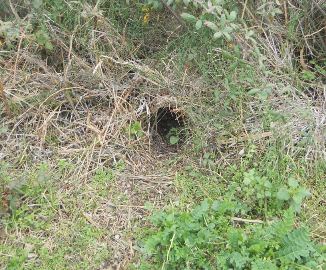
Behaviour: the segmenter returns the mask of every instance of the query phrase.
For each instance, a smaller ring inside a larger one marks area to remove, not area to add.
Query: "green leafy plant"
[[[212,0],[207,1],[189,0],[162,0],[164,1],[156,0],[147,0],[146,4],[156,9],[166,6],[170,7],[175,10],[179,7],[183,9],[187,9],[188,12],[182,12],[180,15],[181,18],[188,22],[192,23],[197,31],[204,27],[204,26],[213,31],[213,38],[216,39],[224,38],[229,41],[233,40],[232,33],[239,29],[239,25],[236,21],[237,15],[237,10],[228,10],[226,1],[222,0]]]
[[[252,169],[243,174],[243,180],[239,187],[235,189],[241,191],[236,197],[241,199],[249,206],[253,206],[252,208],[263,210],[266,215],[272,215],[289,207],[295,211],[299,213],[303,200],[310,196],[309,190],[304,187],[299,185],[299,182],[292,177],[288,179],[287,185],[281,186],[268,180],[267,176],[262,176],[256,169]]]
[[[243,183],[244,185],[243,190],[245,194],[246,197],[254,197],[257,201],[260,206],[264,206],[267,207],[267,200],[271,198],[272,196],[272,183],[265,177],[260,176],[255,169],[251,169],[250,171],[245,173],[244,175],[244,179]]]
[[[33,0],[28,7],[30,10],[29,16],[24,20],[17,18],[11,20],[5,21],[0,21],[0,40],[3,39],[5,44],[8,48],[12,48],[14,44],[18,41],[20,37],[24,37],[24,41],[35,43],[41,47],[51,52],[54,48],[52,43],[52,39],[47,29],[43,13],[43,0]]]
[[[38,44],[46,49],[50,51],[52,51],[54,47],[53,46],[51,42],[51,39],[49,35],[46,30],[42,29],[39,30],[34,33],[34,35],[35,39]]]
[[[1,21],[0,19],[0,38],[3,40],[0,45],[2,45],[4,44],[10,48],[13,44],[16,40],[17,41],[20,35],[19,24],[13,21]]]
[[[215,160],[216,158],[214,153],[209,152],[205,152],[203,156],[203,164],[205,167],[212,168],[215,164]]]
[[[305,70],[300,73],[300,78],[305,81],[314,81],[316,78],[316,76],[314,72],[307,70]]]
[[[168,133],[167,135],[167,139],[168,141],[171,145],[175,145],[179,143],[180,139],[180,129],[178,128],[171,128]]]
[[[301,266],[311,267],[315,268],[322,265],[325,261],[325,254],[322,254],[322,248],[317,246],[310,238],[306,228],[294,228],[294,215],[291,209],[285,212],[282,220],[269,224],[251,224],[250,220],[242,226],[236,226],[234,216],[239,213],[239,203],[227,201],[212,201],[204,200],[201,204],[189,211],[174,209],[168,211],[155,213],[151,218],[153,228],[145,238],[142,247],[144,257],[140,269],[239,269],[297,269]]]
[[[293,178],[289,178],[287,185],[280,188],[276,195],[277,198],[281,201],[288,202],[293,209],[298,212],[300,211],[302,203],[304,199],[310,196],[310,192],[304,187],[299,186],[299,182],[295,179]]]
[[[130,124],[128,128],[128,132],[129,136],[136,138],[139,138],[143,136],[144,134],[143,130],[142,129],[141,122],[139,121],[135,121]]]
[[[275,1],[261,0],[262,4],[258,7],[257,12],[257,13],[266,18],[272,19],[277,15],[283,14],[282,10],[281,9],[281,2],[277,1],[273,2]]]
[[[143,252],[152,265],[147,267],[145,262],[140,269],[153,269],[153,265],[157,267],[162,266],[162,269],[192,269],[205,268],[209,267],[209,260],[206,251],[210,251],[214,250],[215,243],[219,241],[220,237],[219,230],[224,228],[229,222],[227,212],[233,212],[235,208],[234,203],[222,202],[215,202],[211,203],[206,200],[189,212],[178,211],[162,212],[155,213],[151,218],[151,221],[156,228],[149,235],[144,241]]]
[[[202,12],[201,16],[197,17],[188,13],[182,13],[181,17],[188,21],[195,23],[195,28],[198,30],[205,26],[214,31],[213,38],[218,39],[223,37],[230,41],[232,40],[232,33],[240,27],[235,22],[237,15],[237,11],[233,10],[229,12],[222,1],[212,1],[204,2],[194,1],[195,8],[201,8]]]
[[[324,68],[326,65],[326,61],[321,61],[320,63],[316,62],[318,61],[312,60],[308,62],[313,66],[314,71],[319,75],[324,76],[322,77],[326,77],[326,69]]]

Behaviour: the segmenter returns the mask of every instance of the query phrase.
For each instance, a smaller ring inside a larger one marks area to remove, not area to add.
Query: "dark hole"
[[[162,107],[164,108],[159,108],[154,118],[152,119],[151,124],[153,131],[157,133],[163,140],[166,144],[171,145],[178,145],[182,144],[185,140],[185,121],[184,117],[181,113],[177,112],[172,108],[166,107]]]
[[[131,71],[130,69],[127,73],[127,75],[129,79],[133,79],[135,77],[136,73],[136,71],[131,69]]]
[[[311,99],[315,101],[317,101],[319,99],[323,100],[324,96],[324,94],[323,89],[319,88],[320,89],[316,88],[310,87],[308,88],[303,91],[305,95],[306,95]]]
[[[46,61],[47,66],[52,67],[56,72],[61,73],[64,71],[64,58],[65,60],[68,56],[66,52],[65,52],[61,49],[57,49],[53,51],[50,51],[44,48],[42,48],[40,52],[41,57],[43,61]]]

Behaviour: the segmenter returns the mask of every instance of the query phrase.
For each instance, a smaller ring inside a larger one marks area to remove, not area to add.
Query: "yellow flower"
[[[144,24],[148,24],[150,18],[150,14],[148,13],[146,13],[143,18],[143,22]]]
[[[142,7],[142,11],[144,14],[143,19],[143,23],[145,24],[149,24],[148,23],[150,19],[151,6],[150,8],[150,6],[144,6]]]

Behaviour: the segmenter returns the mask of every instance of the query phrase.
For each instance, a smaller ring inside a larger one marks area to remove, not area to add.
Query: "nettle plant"
[[[289,203],[290,207],[291,207],[296,210],[294,211],[300,212],[302,203],[304,199],[305,199],[311,195],[309,191],[309,190],[304,187],[299,185],[299,182],[295,179],[291,177],[291,178],[288,179],[288,182],[286,186],[281,187],[278,191],[276,195],[277,199],[285,202]]]
[[[227,270],[231,269],[242,270],[252,269],[256,270],[261,269],[321,269],[325,262],[325,254],[324,247],[317,244],[310,238],[309,232],[305,227],[295,227],[295,215],[292,209],[285,211],[282,219],[271,223],[261,224],[252,224],[244,222],[243,224],[235,224],[234,217],[240,215],[241,204],[229,201],[211,201],[206,199],[199,205],[189,211],[176,209],[154,213],[151,218],[152,230],[145,236],[141,245],[143,256],[142,264],[136,269],[223,269]]]
[[[241,177],[241,182],[237,184],[239,188],[236,197],[226,192],[224,197],[217,200],[205,199],[199,204],[192,208],[172,207],[164,211],[154,212],[150,218],[152,226],[143,237],[141,242],[142,262],[138,269],[235,269],[240,270],[255,269],[322,269],[326,262],[325,251],[325,246],[319,245],[310,238],[310,234],[307,228],[296,224],[296,217],[304,199],[309,196],[309,191],[291,176],[288,180],[287,184],[283,186],[276,183],[255,169],[251,169]],[[260,213],[260,209],[267,209],[271,215],[265,215],[265,220]],[[256,211],[247,211],[252,205]]]
[[[238,29],[239,25],[235,21],[237,16],[237,12],[235,10],[229,11],[224,7],[224,1],[209,1],[205,2],[199,1],[194,1],[193,3],[198,5],[202,10],[202,14],[198,18],[195,16],[188,13],[182,13],[181,15],[184,19],[194,23],[197,30],[198,30],[205,26],[211,29],[214,33],[213,37],[216,39],[225,38],[230,41],[232,40],[232,33]]]
[[[282,210],[288,206],[296,212],[300,212],[303,201],[311,195],[308,189],[303,186],[295,179],[291,177],[287,180],[287,184],[280,186],[276,184],[271,182],[268,178],[259,174],[255,169],[252,169],[245,173],[244,172],[244,177],[239,189],[241,192],[241,198],[249,205],[258,206],[261,210],[265,210],[265,215],[269,214],[267,212],[275,212]]]
[[[266,205],[268,199],[269,200],[272,196],[272,183],[265,177],[260,176],[256,171],[257,170],[252,169],[244,174],[243,187],[243,191],[246,197],[249,198],[255,197],[260,207]]]

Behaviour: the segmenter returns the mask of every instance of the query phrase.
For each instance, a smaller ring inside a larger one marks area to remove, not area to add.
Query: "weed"
[[[18,175],[14,178],[8,172],[8,166],[2,165],[1,170],[1,179],[6,178],[5,190],[1,187],[2,203],[8,200],[8,206],[2,204],[3,210],[1,224],[9,234],[8,238],[9,244],[0,243],[0,253],[6,255],[5,260],[1,262],[1,267],[5,265],[7,269],[47,269],[51,268],[60,269],[83,269],[96,268],[104,262],[109,256],[107,245],[103,238],[107,232],[103,229],[90,223],[90,218],[81,211],[92,210],[97,205],[91,205],[88,198],[84,196],[85,203],[80,194],[81,190],[76,190],[74,196],[80,197],[67,197],[60,192],[60,188],[55,181],[63,181],[60,179],[70,174],[74,167],[68,160],[59,160],[56,171],[46,163],[39,164],[32,173],[24,176],[25,182],[21,180],[22,176]],[[97,191],[98,198],[106,197],[110,190],[108,186],[113,180],[116,174],[112,170],[98,170],[94,177],[92,185]],[[21,237],[19,241],[15,240],[14,234],[15,230],[30,232]],[[114,170],[122,171],[124,167],[123,162],[117,162]],[[72,217],[61,220],[63,214]],[[83,210],[77,208],[83,204]],[[51,234],[51,238],[46,237]]]
[[[164,7],[171,7],[175,8],[181,5],[197,14],[199,9],[201,10],[201,14],[198,17],[192,14],[184,12],[180,14],[181,18],[194,24],[196,30],[200,30],[204,26],[210,29],[214,32],[214,39],[224,38],[228,40],[232,40],[231,33],[237,29],[238,29],[238,25],[234,22],[237,16],[237,12],[235,10],[229,11],[223,1],[215,2],[211,2],[191,1],[193,0],[185,1],[176,1],[172,0],[166,1],[149,0],[146,4],[153,6],[154,9],[158,9]]]
[[[177,128],[171,128],[166,136],[167,136],[167,141],[172,145],[178,144],[180,140],[180,133],[181,131]]]
[[[324,74],[324,14],[322,1],[276,1],[182,0],[111,1],[22,0],[18,1],[0,1],[0,60],[3,89],[0,102],[0,239],[1,269],[82,269],[127,268],[132,259],[137,269],[321,269],[325,266],[325,247],[320,245],[325,239],[325,133],[324,100],[322,80]],[[152,150],[149,135],[141,124],[157,125],[157,131],[167,144],[184,146],[178,152],[166,153]],[[159,107],[162,113],[153,124],[151,117]],[[157,210],[147,221],[148,205]],[[310,91],[317,93],[312,100],[304,95]],[[160,119],[166,112],[170,119]]]
[[[142,247],[146,259],[139,268],[144,269],[230,269],[287,269],[288,267],[296,269],[301,266],[309,268],[319,268],[325,261],[325,255],[320,247],[310,239],[308,231],[304,228],[294,228],[294,215],[291,209],[285,212],[282,220],[262,225],[256,224],[252,225],[249,220],[242,220],[246,223],[240,227],[235,226],[234,221],[233,217],[239,213],[237,203],[225,201],[211,201],[205,200],[191,211],[176,210],[156,213],[151,217],[151,221],[154,226],[145,240]]]
[[[140,121],[136,121],[132,123],[131,123],[128,128],[128,133],[129,137],[131,137],[135,139],[142,138],[140,137],[144,136],[144,132],[142,128],[141,123]]]
[[[243,191],[246,198],[250,198],[253,199],[253,203],[254,205],[256,201],[257,202],[259,207],[263,209],[264,209],[264,206],[267,207],[267,202],[272,196],[272,182],[268,181],[266,177],[260,177],[255,170],[256,169],[253,169],[248,172],[244,173],[243,187]]]
[[[293,178],[289,178],[287,187],[281,187],[277,193],[276,195],[278,199],[282,201],[289,202],[291,207],[296,211],[299,212],[302,204],[303,200],[311,195],[309,191],[305,188],[304,187],[300,187],[298,181]]]

